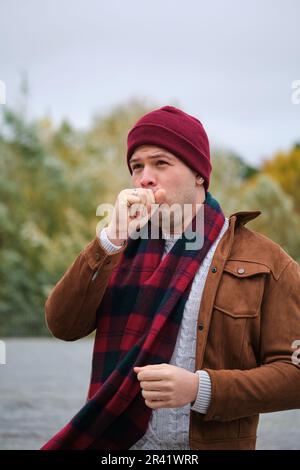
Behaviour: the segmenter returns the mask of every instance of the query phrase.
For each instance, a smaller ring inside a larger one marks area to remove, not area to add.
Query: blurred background
[[[92,336],[70,344],[54,340],[45,327],[44,302],[52,288],[73,260],[95,234],[97,205],[104,202],[113,203],[118,192],[131,184],[125,158],[127,133],[136,120],[147,111],[167,104],[177,106],[201,120],[210,138],[213,172],[210,192],[220,201],[227,216],[236,211],[260,209],[263,214],[248,226],[277,242],[300,263],[300,99],[296,84],[300,79],[300,51],[299,30],[300,4],[298,0],[255,0],[250,2],[235,0],[137,1],[53,0],[49,2],[0,0],[0,81],[6,85],[6,100],[0,104],[0,337],[6,356],[0,365],[0,449],[37,449],[66,423],[85,401],[91,365]],[[257,448],[272,449],[300,449],[300,411],[294,410],[261,416]]]

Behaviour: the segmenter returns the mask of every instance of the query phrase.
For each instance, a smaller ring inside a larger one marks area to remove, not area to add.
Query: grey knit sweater
[[[205,371],[197,371],[199,378],[199,385],[197,397],[193,405],[189,404],[179,408],[164,408],[153,410],[148,426],[147,430],[143,437],[130,448],[130,450],[189,450],[189,418],[191,409],[197,412],[205,414],[210,404],[211,388],[211,384],[209,376]],[[182,321],[179,330],[175,347],[170,362],[170,364],[195,372],[196,331],[198,316],[203,290],[210,265],[217,245],[224,234],[228,227],[228,219],[226,219],[220,233],[208,252],[195,276],[188,299],[185,306]],[[100,241],[103,247],[110,253],[120,248],[109,241],[103,228],[100,234]],[[165,236],[165,246],[163,258],[169,251],[177,239]]]

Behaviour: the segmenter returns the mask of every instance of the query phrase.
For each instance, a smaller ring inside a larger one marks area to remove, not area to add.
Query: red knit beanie
[[[136,148],[144,144],[155,145],[166,149],[182,160],[185,164],[202,176],[204,180],[204,186],[207,192],[209,184],[211,169],[209,143],[207,135],[200,121],[194,117],[173,106],[165,106],[147,114],[140,118],[129,132],[127,140],[127,162],[131,175],[132,173],[129,163],[130,159]]]

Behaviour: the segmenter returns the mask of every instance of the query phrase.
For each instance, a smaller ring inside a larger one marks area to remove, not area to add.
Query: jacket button
[[[99,261],[100,257],[100,253],[98,251],[97,253],[96,251],[95,256],[96,261]]]
[[[204,328],[204,327],[203,323],[200,323],[198,326],[198,328],[201,332]]]
[[[217,267],[213,266],[215,267],[212,267],[211,271],[213,272],[211,273],[216,273],[217,271]]]
[[[240,274],[244,274],[245,273],[245,269],[243,268],[238,268],[237,272]]]

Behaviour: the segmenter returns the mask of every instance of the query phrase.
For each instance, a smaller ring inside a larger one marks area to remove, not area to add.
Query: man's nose
[[[142,187],[155,186],[156,184],[156,179],[153,171],[149,168],[144,167],[143,171],[142,172],[140,183]]]

